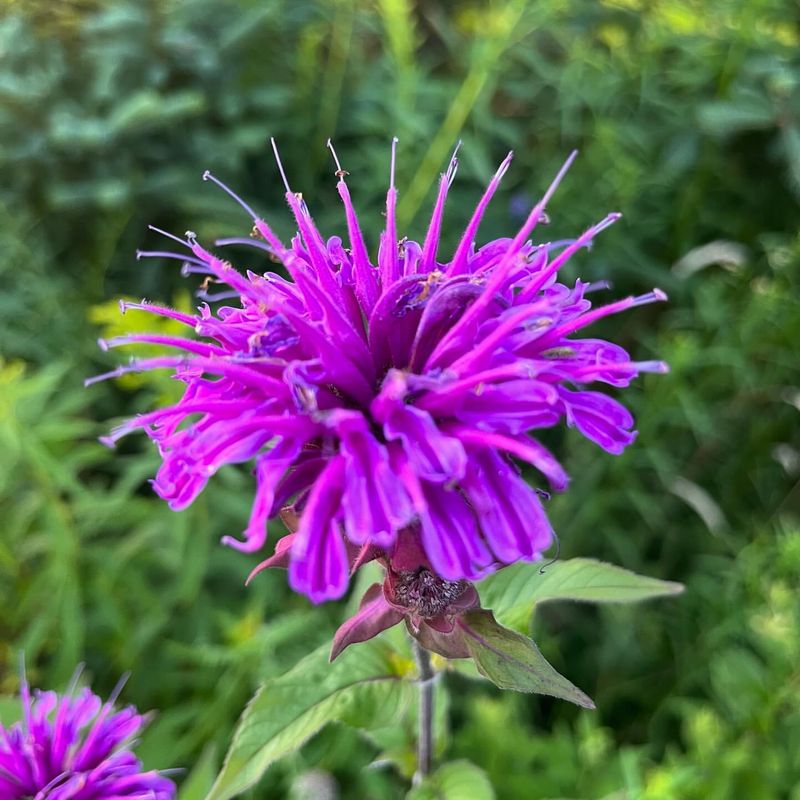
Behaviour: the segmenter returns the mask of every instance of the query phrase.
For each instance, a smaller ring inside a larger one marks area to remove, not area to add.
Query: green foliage
[[[274,762],[298,750],[311,737],[331,722],[340,722],[361,731],[383,749],[376,762],[389,762],[406,775],[413,773],[416,714],[411,709],[413,669],[408,642],[394,630],[346,652],[331,665],[326,645],[316,650],[283,675],[264,684],[250,702],[241,719],[218,778],[207,795],[207,800],[230,800],[255,785]],[[478,672],[500,688],[556,697],[593,710],[593,701],[560,674],[547,661],[532,640],[497,623],[491,610],[476,610],[459,617],[459,631]],[[681,585],[641,577],[607,564],[577,559],[564,563],[558,580],[549,579],[528,590],[527,617],[531,615],[533,601],[577,599],[600,602],[631,602],[681,590]],[[445,768],[417,789],[446,798],[454,795],[466,778],[460,769]],[[522,591],[517,580],[515,591],[503,591],[503,585],[496,586],[493,607],[501,617],[519,613]],[[445,687],[439,689],[434,727],[440,747],[447,732]]]
[[[106,420],[147,408],[173,386],[164,376],[84,390],[81,381],[113,361],[95,355],[94,338],[110,332],[112,314],[90,309],[120,294],[183,303],[175,270],[133,259],[134,248],[152,246],[145,224],[212,237],[246,232],[248,222],[226,198],[199,179],[207,166],[239,190],[284,233],[291,233],[265,140],[277,136],[288,173],[327,232],[344,229],[323,141],[333,135],[373,245],[381,217],[390,136],[398,134],[400,208],[413,236],[423,231],[433,185],[455,139],[463,138],[460,170],[447,207],[444,248],[453,246],[484,183],[509,148],[516,159],[481,229],[481,237],[504,236],[573,146],[582,153],[553,204],[550,239],[570,235],[614,208],[627,216],[566,274],[613,279],[615,296],[659,286],[671,293],[669,307],[636,311],[600,326],[639,358],[664,357],[673,369],[626,392],[641,431],[636,445],[614,460],[573,434],[550,438],[574,479],[568,493],[548,503],[565,555],[604,559],[651,577],[688,585],[680,599],[631,607],[538,603],[532,631],[551,662],[595,698],[599,711],[589,715],[539,697],[509,693],[449,671],[450,705],[440,703],[440,758],[466,759],[485,770],[497,797],[671,800],[793,797],[798,746],[797,516],[800,457],[797,344],[800,339],[800,241],[796,225],[800,189],[800,41],[796,11],[783,0],[505,0],[451,4],[402,0],[164,0],[0,1],[0,354],[0,687],[2,697],[17,691],[17,654],[24,649],[34,685],[62,687],[82,659],[99,691],[108,692],[125,669],[134,672],[123,699],[160,711],[140,750],[149,767],[188,767],[187,789],[202,797],[217,754],[225,751],[247,697],[329,640],[341,613],[336,607],[312,608],[288,592],[282,575],[263,575],[246,590],[241,582],[256,561],[218,546],[218,536],[244,527],[253,482],[243,471],[222,471],[193,509],[173,515],[153,497],[146,482],[157,462],[134,442],[111,452],[94,442]],[[304,775],[328,774],[342,798],[389,800],[403,796],[412,765],[413,711],[398,725],[365,737],[356,718],[324,728],[294,755],[275,763],[249,796],[263,800],[300,796]],[[527,632],[533,599],[497,617]],[[434,792],[472,771],[452,766],[440,770]],[[565,561],[529,581],[557,579]],[[508,592],[529,588],[508,571]],[[125,328],[153,323],[127,315]]]
[[[521,632],[527,631],[535,607],[542,603],[557,600],[568,600],[598,603],[612,603],[631,602],[680,593],[683,589],[681,584],[645,577],[613,565],[589,559],[575,558],[549,564],[544,567],[522,563],[511,566],[484,579],[480,585],[480,595],[483,606],[494,610],[500,621]]]
[[[380,641],[374,640],[360,648],[346,651],[333,665],[329,663],[327,645],[317,649],[284,675],[264,684],[249,704],[239,724],[221,771],[206,800],[228,800],[239,795],[257,781],[272,762],[299,749],[306,740],[328,723],[338,721],[369,730],[390,725],[409,703],[410,697],[407,684],[401,681],[393,651]]]
[[[203,800],[211,788],[218,773],[217,760],[215,748],[207,747],[182,785],[177,800]]]
[[[800,735],[800,711],[796,694],[800,641],[800,609],[790,588],[800,575],[800,531],[793,527],[763,532],[734,558],[720,560],[689,584],[686,597],[700,633],[692,654],[678,654],[685,671],[670,697],[653,711],[651,729],[658,730],[668,720],[678,722],[666,754],[661,753],[656,735],[637,742],[599,721],[608,719],[611,711],[600,704],[597,714],[581,716],[573,730],[561,721],[551,730],[540,730],[517,700],[484,695],[466,709],[467,722],[456,732],[453,753],[482,764],[499,796],[593,800],[628,797],[644,800],[723,800],[730,797],[785,798],[796,788],[795,755]],[[492,731],[491,754],[487,755],[487,729]]]
[[[483,771],[475,765],[465,761],[454,761],[442,766],[411,791],[407,796],[407,800],[493,800],[496,796],[492,787]]]
[[[464,615],[462,625],[467,646],[478,670],[500,688],[548,695],[567,700],[584,708],[594,709],[593,701],[557,672],[546,660],[532,640],[498,624],[490,611],[474,611]]]

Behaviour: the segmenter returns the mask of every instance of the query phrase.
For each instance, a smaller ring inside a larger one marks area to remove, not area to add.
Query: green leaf
[[[329,722],[344,721],[366,728],[392,722],[392,716],[384,713],[387,709],[396,713],[408,686],[398,679],[402,677],[392,650],[385,642],[375,639],[345,652],[333,665],[328,660],[328,643],[311,653],[287,673],[264,684],[251,701],[241,718],[221,771],[205,800],[227,800],[238,795],[257,782],[269,766],[283,756],[296,750]]]
[[[130,96],[115,108],[110,120],[110,128],[114,135],[139,131],[159,126],[168,121],[176,121],[199,113],[205,108],[205,99],[202,92],[195,90],[188,90],[170,95],[164,96],[152,89],[144,89]]]
[[[577,558],[553,563],[542,570],[539,565],[521,563],[507,567],[483,580],[479,587],[482,606],[492,609],[500,621],[516,630],[526,631],[536,603],[564,600],[598,603],[630,603],[663,596],[678,594],[684,590],[681,584],[639,575],[619,567],[590,559]]]
[[[22,718],[22,706],[19,698],[12,696],[3,696],[0,696],[0,724],[8,727],[18,721]]]
[[[406,800],[495,800],[496,795],[487,776],[483,770],[469,762],[461,760],[445,764],[433,773],[425,778],[423,782],[410,791],[406,796]]]
[[[500,625],[490,611],[479,610],[467,613],[460,619],[467,645],[479,671],[500,688],[549,695],[570,701],[582,707],[591,709],[595,707],[591,699],[555,670],[544,657],[531,639]]]
[[[702,129],[716,136],[723,137],[736,134],[745,131],[766,129],[775,126],[777,114],[768,97],[764,94],[751,93],[734,101],[714,101],[700,105],[698,109],[698,120]]]
[[[204,750],[188,777],[182,784],[178,796],[178,800],[202,800],[207,794],[214,782],[217,770],[218,759],[215,745],[209,745]]]

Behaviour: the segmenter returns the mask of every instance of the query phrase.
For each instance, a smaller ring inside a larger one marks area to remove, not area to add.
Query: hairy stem
[[[414,785],[418,785],[431,770],[433,749],[433,722],[434,686],[433,679],[435,675],[432,667],[430,653],[414,638],[413,643],[414,653],[419,672],[418,738],[417,749],[417,770],[414,777]]]

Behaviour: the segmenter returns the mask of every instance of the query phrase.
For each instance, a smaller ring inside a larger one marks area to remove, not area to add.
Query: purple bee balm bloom
[[[600,285],[558,283],[558,269],[621,215],[611,214],[573,240],[535,244],[530,238],[574,156],[567,161],[515,236],[475,246],[480,220],[511,161],[510,153],[493,177],[450,259],[443,262],[437,252],[446,198],[457,168],[455,153],[442,179],[423,244],[397,238],[394,142],[385,223],[375,264],[371,261],[339,162],[334,152],[349,241],[347,249],[337,235],[324,240],[301,196],[292,191],[277,160],[298,232],[287,247],[246,203],[209,173],[204,176],[228,192],[253,219],[252,237],[219,240],[217,246],[248,245],[286,270],[242,273],[187,233],[184,239],[165,234],[186,249],[184,253],[140,253],[180,259],[185,273],[196,273],[228,288],[213,299],[233,298],[231,305],[202,305],[193,316],[147,303],[122,305],[184,322],[199,338],[135,335],[100,342],[104,348],[143,342],[174,347],[179,355],[136,360],[94,380],[150,369],[169,368],[186,387],[181,402],[125,422],[104,440],[110,444],[133,429],[143,428],[159,449],[163,461],[153,489],[176,511],[190,505],[221,465],[255,460],[256,490],[249,522],[242,538],[224,537],[225,544],[252,553],[264,546],[268,520],[289,504],[300,517],[297,530],[263,566],[287,562],[291,586],[317,603],[344,595],[353,566],[376,556],[390,566],[402,530],[415,535],[432,576],[458,586],[518,560],[536,560],[554,538],[538,492],[521,477],[519,463],[538,469],[554,490],[564,490],[568,476],[550,452],[530,434],[564,420],[610,453],[619,453],[635,439],[632,416],[618,401],[586,387],[597,382],[623,388],[642,371],[665,371],[663,362],[634,362],[620,346],[581,335],[593,321],[632,307],[666,298],[660,290],[594,308],[588,297]]]
[[[143,772],[141,764],[130,748],[133,740],[146,725],[146,719],[130,706],[118,711],[113,711],[113,698],[105,703],[87,688],[62,696],[51,691],[30,693],[27,683],[23,681],[21,693],[23,720],[7,729],[0,724],[0,799],[9,800],[174,800],[176,792],[173,782],[155,771]]]

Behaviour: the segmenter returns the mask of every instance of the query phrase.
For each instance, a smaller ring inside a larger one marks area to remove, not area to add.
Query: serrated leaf
[[[542,572],[539,564],[519,563],[508,567],[484,579],[478,587],[482,605],[492,610],[500,622],[522,632],[527,629],[534,606],[538,603],[561,600],[597,603],[627,603],[678,594],[684,590],[682,584],[639,575],[617,566],[591,559],[578,558],[551,563]]]
[[[550,665],[532,640],[499,624],[490,611],[478,610],[463,615],[459,623],[464,631],[467,645],[479,671],[500,688],[532,693],[544,694],[567,700],[590,710],[595,707],[592,700]]]
[[[396,667],[392,649],[383,641],[376,639],[346,652],[332,665],[328,660],[328,644],[320,647],[301,661],[287,673],[262,685],[243,713],[221,771],[205,800],[227,800],[240,794],[257,782],[269,766],[283,756],[296,750],[329,722],[346,721],[368,728],[372,722],[366,708],[374,708],[378,717],[376,724],[384,724],[383,715],[377,711],[398,702],[394,692],[403,693],[406,688]],[[378,702],[375,689],[380,682],[385,686],[385,693]]]
[[[422,783],[411,790],[406,796],[406,800],[495,800],[495,792],[485,772],[474,764],[461,760],[446,764],[424,779]]]

